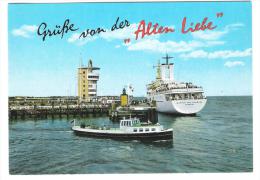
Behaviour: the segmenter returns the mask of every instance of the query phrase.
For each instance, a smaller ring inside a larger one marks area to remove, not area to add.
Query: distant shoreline
[[[37,98],[66,98],[70,97],[72,98],[76,98],[79,96],[8,96],[8,98],[15,98],[19,97],[24,98],[24,97]],[[254,95],[207,95],[207,97],[245,97],[252,96]],[[99,97],[114,97],[117,95],[106,95],[104,96],[96,96]],[[147,98],[144,96],[134,96],[134,98]]]

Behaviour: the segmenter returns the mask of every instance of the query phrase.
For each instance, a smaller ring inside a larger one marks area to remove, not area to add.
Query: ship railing
[[[170,93],[174,90],[177,90],[175,89],[161,89],[159,90],[155,90],[155,91],[154,95],[155,94],[163,92],[166,93]],[[183,88],[177,88],[179,89],[183,89],[184,90],[183,93],[188,92],[190,92],[185,90],[187,89]],[[195,88],[193,89],[198,89],[199,91],[203,91],[203,89],[199,88]],[[180,93],[182,93],[181,91]],[[152,92],[151,93],[152,95]]]
[[[159,92],[172,90],[177,89],[187,89],[187,87],[186,87],[182,86],[184,87],[159,87],[154,90],[154,91]],[[202,87],[200,86],[195,86],[191,87],[188,87],[190,89],[202,89]]]
[[[184,97],[182,98],[166,98],[169,100],[189,100],[187,99],[191,100],[190,99],[194,100],[207,99],[203,97],[194,98]]]
[[[113,127],[105,125],[103,126],[91,125],[82,123],[81,122],[80,127],[84,129],[85,128],[97,130],[118,130],[118,128]]]

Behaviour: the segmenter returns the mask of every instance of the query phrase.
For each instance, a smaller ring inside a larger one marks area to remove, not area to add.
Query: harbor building
[[[93,101],[97,96],[97,82],[99,79],[99,72],[100,68],[96,67],[93,67],[92,61],[91,58],[88,62],[88,66],[85,66],[81,65],[78,69],[78,96],[80,101]]]

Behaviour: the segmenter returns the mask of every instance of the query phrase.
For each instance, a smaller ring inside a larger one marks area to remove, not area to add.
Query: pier
[[[78,97],[70,97],[60,96],[54,97],[9,97],[9,119],[22,119],[31,118],[35,119],[51,117],[57,116],[62,117],[60,116],[75,117],[86,117],[90,115],[97,116],[108,116],[112,121],[117,121],[121,118],[125,117],[127,118],[131,116],[134,117],[138,117],[142,120],[148,117],[150,118],[145,110],[130,110],[119,111],[115,111],[115,108],[112,108],[112,106],[119,106],[120,101],[118,96],[100,96],[92,100],[94,101],[88,102],[80,101]],[[136,100],[132,102],[136,105],[140,103]]]
[[[23,119],[27,117],[30,118],[45,118],[49,116],[68,116],[76,117],[78,116],[82,117],[90,115],[90,114],[95,115],[108,115],[110,107],[106,106],[88,107],[76,106],[72,107],[68,106],[50,107],[43,106],[37,107],[39,106],[35,106],[32,108],[27,108],[13,109],[9,109],[9,118],[12,119]]]
[[[111,104],[106,102],[104,104],[104,97],[102,97],[103,101],[102,102],[98,101],[88,102],[80,102],[77,97],[21,97],[10,97],[9,100],[9,119],[14,119],[37,118],[45,118],[49,116],[59,116],[84,117],[90,115],[90,114],[98,116],[109,115],[109,111],[111,108]],[[109,98],[112,99],[114,98]]]

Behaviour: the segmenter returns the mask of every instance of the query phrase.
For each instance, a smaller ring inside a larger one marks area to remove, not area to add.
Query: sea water
[[[166,128],[173,128],[173,132],[174,138],[172,142],[160,142],[145,143],[138,141],[120,141],[108,139],[99,139],[84,137],[78,137],[71,130],[71,120],[74,118],[57,118],[30,120],[9,120],[9,168],[11,174],[67,174],[106,173],[174,173],[179,172],[183,173],[200,172],[252,172],[253,168],[252,119],[252,96],[244,97],[209,97],[205,108],[195,116],[188,116],[178,117],[169,115],[159,114],[159,122]],[[90,116],[78,121],[84,121],[89,124],[118,126],[118,123],[110,122],[107,116],[99,117]]]

